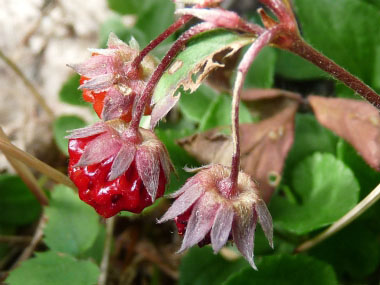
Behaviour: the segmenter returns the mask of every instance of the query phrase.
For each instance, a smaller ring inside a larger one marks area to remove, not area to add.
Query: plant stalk
[[[265,31],[253,42],[243,57],[239,64],[236,79],[234,84],[231,115],[232,129],[233,153],[232,158],[230,179],[231,183],[231,191],[228,195],[233,196],[236,190],[238,181],[238,177],[240,166],[240,146],[239,123],[239,108],[240,98],[245,79],[248,71],[251,65],[258,54],[266,45],[268,45],[276,34],[277,30],[278,29],[274,28]]]
[[[286,49],[292,52],[309,61],[323,70],[330,74],[335,78],[343,83],[361,96],[378,109],[380,109],[380,96],[371,88],[363,82],[358,78],[350,73],[330,59],[325,56],[316,50],[301,38],[297,38],[299,39],[294,40],[292,45]]]
[[[112,217],[106,220],[106,237],[104,247],[103,255],[101,263],[100,268],[101,273],[100,273],[98,281],[98,285],[103,285],[107,284],[107,279],[109,264],[111,250],[113,235],[116,217]]]
[[[133,61],[131,65],[132,66],[132,70],[137,70],[140,64],[147,54],[160,44],[160,43],[166,39],[193,18],[191,15],[185,15],[181,17],[175,22],[167,29],[145,47]]]
[[[144,112],[145,107],[151,97],[152,92],[162,75],[173,59],[178,53],[189,39],[194,36],[198,34],[215,28],[215,25],[206,22],[194,26],[181,35],[177,41],[173,45],[168,52],[164,57],[161,62],[158,66],[149,80],[135,107],[130,126],[132,129],[137,130],[139,126],[139,123]]]

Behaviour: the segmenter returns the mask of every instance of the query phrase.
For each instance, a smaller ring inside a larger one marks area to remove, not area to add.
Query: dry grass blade
[[[5,155],[10,156],[35,169],[39,171],[58,183],[63,184],[71,188],[76,189],[75,185],[72,182],[67,176],[60,172],[26,152],[18,148],[3,138],[0,137],[0,149]]]
[[[21,162],[16,159],[5,154],[6,157],[9,162],[20,177],[28,187],[32,193],[40,203],[42,205],[48,205],[49,201],[47,197],[42,189],[39,185],[36,179],[30,170]],[[10,143],[10,142],[1,127],[0,128],[0,137]]]

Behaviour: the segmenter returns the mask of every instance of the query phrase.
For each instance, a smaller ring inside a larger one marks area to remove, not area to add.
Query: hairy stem
[[[33,156],[26,152],[18,148],[12,144],[0,137],[0,150],[8,156],[10,156],[35,169],[49,177],[53,180],[59,183],[63,184],[74,189],[76,189],[75,185],[71,181],[67,176]]]
[[[272,40],[276,33],[276,28],[267,30],[258,37],[252,44],[244,55],[240,63],[239,64],[236,79],[234,84],[233,93],[232,108],[231,112],[232,130],[233,150],[233,154],[232,158],[230,179],[232,184],[231,189],[230,195],[232,196],[236,190],[237,183],[240,165],[240,146],[239,123],[239,109],[240,97],[246,76],[249,69],[254,60],[263,47],[269,44],[271,40]]]
[[[138,67],[146,55],[151,51],[163,41],[166,39],[193,18],[192,17],[191,15],[185,15],[181,17],[175,22],[167,29],[145,47],[133,61],[131,65],[132,66],[132,70],[137,70]]]
[[[20,177],[28,187],[28,188],[36,198],[42,206],[43,205],[48,205],[49,201],[46,195],[42,189],[39,185],[37,180],[29,169],[21,162],[14,158],[10,156],[5,154],[5,156],[11,165]],[[9,139],[8,138],[1,127],[0,128],[0,137],[9,143],[10,143]]]
[[[292,52],[311,62],[334,77],[342,82],[361,96],[377,108],[380,109],[380,96],[372,89],[360,80],[360,79],[353,75],[330,59],[325,56],[306,43],[303,39],[299,38],[299,39],[294,40],[292,45],[287,49]]]
[[[182,48],[189,39],[194,36],[205,31],[215,28],[215,25],[208,23],[201,23],[191,28],[181,35],[177,41],[173,45],[168,52],[164,57],[161,62],[158,66],[149,80],[134,109],[134,113],[131,122],[131,128],[137,130],[146,105],[151,97],[152,92],[162,75],[173,59]]]
[[[100,268],[101,273],[100,273],[98,281],[98,285],[105,285],[107,280],[107,276],[109,264],[113,235],[115,222],[116,217],[113,217],[106,220],[106,237],[104,247],[103,255],[101,263]]]
[[[53,119],[55,118],[54,113],[50,107],[47,104],[43,96],[38,92],[36,88],[32,83],[24,74],[14,62],[9,58],[0,50],[0,58],[4,60],[4,61],[20,78],[24,83],[26,86],[30,91],[36,100],[46,112],[52,120]]]
[[[376,188],[369,193],[363,200],[352,209],[340,219],[324,231],[318,235],[311,239],[303,243],[295,249],[296,253],[306,251],[320,243],[340,230],[349,224],[357,218],[376,202],[380,199],[380,183]]]

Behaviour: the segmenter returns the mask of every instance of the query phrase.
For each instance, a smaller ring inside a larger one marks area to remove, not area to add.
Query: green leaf
[[[246,266],[247,262],[243,259],[239,259],[235,261],[230,261],[226,260],[220,255],[214,255],[210,247],[199,248],[195,247],[190,249],[186,255],[182,260],[180,267],[180,276],[179,285],[201,285],[205,284],[210,285],[218,285],[225,281],[228,277],[228,276]]]
[[[317,67],[311,63],[300,57],[289,52],[282,50],[277,50],[276,73],[284,77],[289,79],[300,80],[305,80],[319,78],[325,76],[325,73]]]
[[[274,80],[275,67],[276,59],[276,52],[273,48],[269,47],[265,47],[259,54],[248,71],[245,83],[245,87],[267,88],[271,88],[273,86]]]
[[[224,30],[217,30],[215,31],[205,32],[191,39],[187,44],[187,48],[182,51],[175,59],[172,65],[180,63],[182,65],[174,72],[172,72],[170,67],[166,70],[157,85],[153,94],[155,103],[166,96],[174,96],[175,92],[186,78],[193,75],[194,69],[200,64],[214,55],[216,52],[224,50],[230,46],[236,45],[239,46],[243,46],[252,42],[253,38],[246,37]]]
[[[223,283],[225,285],[239,285],[254,284],[277,285],[290,285],[297,284],[320,285],[334,285],[338,284],[333,268],[329,265],[316,259],[306,256],[298,254],[299,255],[283,255],[267,256],[257,263],[258,271],[253,270],[252,268],[248,267],[233,275],[229,278],[227,282]]]
[[[374,272],[378,267],[380,260],[380,245],[375,234],[368,230],[366,226],[356,223],[339,232],[311,250],[311,254],[315,256],[319,259],[327,262],[333,265],[338,274],[342,276],[348,275],[354,278],[362,278],[367,276]]]
[[[80,85],[79,80],[80,82],[80,75],[76,74],[70,76],[67,81],[63,84],[60,91],[59,92],[59,99],[63,102],[73,105],[82,106],[88,106],[89,104],[83,100],[82,95],[82,91],[78,89],[79,85]]]
[[[360,199],[362,199],[366,196],[379,184],[380,180],[380,173],[376,171],[366,164],[366,163],[363,159],[352,146],[342,139],[340,139],[337,146],[337,157],[350,167],[358,181],[360,185]],[[380,233],[380,226],[378,220],[379,215],[380,211],[380,204],[376,203],[363,214],[359,219],[360,221],[365,223],[367,227],[375,232]]]
[[[213,89],[205,85],[201,85],[197,90],[192,93],[187,92],[181,96],[179,103],[180,108],[185,117],[190,120],[195,122],[200,123],[202,119],[212,103],[218,95],[216,93]]]
[[[376,171],[368,165],[352,146],[341,138],[337,145],[337,157],[348,166],[350,167],[358,181],[360,185],[361,193],[360,198],[362,199],[366,196],[379,184],[380,180],[380,173]]]
[[[174,21],[174,9],[175,9],[173,1],[169,0],[155,0],[149,2],[153,3],[150,5],[140,13],[135,26],[138,30],[144,31],[144,33],[147,39],[152,40],[166,30]],[[174,36],[169,36],[169,42],[173,37]],[[139,3],[144,2],[140,0]],[[147,41],[144,45],[148,44]],[[165,41],[167,44],[168,40]]]
[[[284,197],[276,196],[271,201],[270,207],[274,222],[276,227],[283,229],[296,234],[304,234],[328,225],[334,222],[355,206],[358,200],[359,192],[359,185],[352,171],[343,163],[331,154],[326,154],[316,153],[302,161],[295,167],[292,173],[292,189],[297,199],[298,204],[294,204]]]
[[[165,193],[169,194],[177,190],[184,184],[186,180],[193,175],[184,171],[183,168],[186,166],[198,166],[199,164],[195,159],[190,156],[187,152],[178,145],[177,146],[176,140],[187,136],[193,133],[187,129],[179,130],[167,129],[165,130],[158,128],[155,131],[160,140],[164,143],[168,150],[170,157],[178,174],[178,178],[174,173],[171,174],[169,186]]]
[[[3,225],[5,224],[0,223],[0,235],[13,235],[16,233],[16,229],[15,226]],[[3,260],[3,256],[4,258],[6,255],[13,246],[12,244],[4,243],[0,243],[0,260]]]
[[[209,106],[200,123],[199,130],[203,131],[214,128],[220,126],[226,126],[231,125],[231,117],[232,97],[227,94],[223,93],[215,97],[213,101]],[[248,109],[243,102],[240,102],[240,111],[239,113],[240,123],[251,123],[256,121],[251,115]]]
[[[102,223],[100,226],[99,224],[99,231],[94,242],[91,247],[84,252],[80,257],[82,259],[90,259],[95,262],[96,262],[96,264],[100,265],[103,256],[104,250],[104,246],[106,235],[106,231],[105,227]]]
[[[315,1],[311,3],[309,0],[295,0],[294,3],[296,15],[298,16],[305,39],[314,47],[343,67],[366,82],[368,84],[372,84],[374,65],[375,63],[376,49],[380,42],[380,13],[370,5],[357,0],[341,0],[337,1],[323,0]]]
[[[153,1],[151,0],[142,0],[144,1],[138,0],[108,0],[108,5],[110,9],[120,14],[137,14],[141,13],[151,5]]]
[[[377,0],[361,0],[369,4],[373,5],[377,8],[380,9],[380,2]]]
[[[291,174],[292,171],[296,164],[306,157],[316,152],[320,152],[336,154],[336,146],[338,139],[331,131],[327,129],[320,125],[313,115],[307,114],[297,114],[295,122],[295,137],[293,145],[290,151],[286,160],[285,169],[284,174],[285,178],[284,182],[286,182]]]
[[[140,45],[140,48],[144,47],[149,41],[145,35],[142,31],[135,27],[126,27],[122,21],[122,17],[118,15],[114,15],[110,17],[101,25],[99,35],[100,47],[106,47],[107,41],[110,33],[112,32],[117,35],[120,39],[126,43],[128,43],[132,36],[137,40]]]
[[[62,185],[59,185],[54,188],[51,201],[50,206],[46,208],[46,214],[48,218],[48,223],[44,230],[45,237],[44,240],[48,247],[53,250],[70,254],[76,256],[78,256],[90,248],[94,243],[99,231],[99,218],[95,211],[85,203],[80,200],[78,196],[74,193],[72,189]]]
[[[68,155],[68,140],[64,137],[67,136],[67,130],[70,130],[83,127],[86,126],[86,122],[84,120],[77,116],[73,115],[65,115],[59,117],[54,121],[53,126],[53,133],[55,141],[58,147],[61,151],[67,155]]]
[[[26,225],[31,223],[38,219],[41,211],[41,207],[39,203],[21,179],[17,176],[2,174],[0,177],[0,223],[6,225],[13,225],[17,226]]]
[[[97,266],[91,262],[87,261],[79,261],[70,256],[60,253],[49,251],[42,253],[36,253],[36,257],[28,260],[22,263],[21,266],[12,271],[6,281],[7,283],[14,285],[53,285],[51,284],[58,285],[82,285],[97,284],[98,276],[100,272]]]

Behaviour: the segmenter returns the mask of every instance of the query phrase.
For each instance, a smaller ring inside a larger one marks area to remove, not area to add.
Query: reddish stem
[[[311,46],[305,42],[302,38],[297,38],[290,47],[286,48],[288,50],[296,54],[309,61],[342,82],[350,88],[359,94],[369,102],[377,108],[380,109],[380,97],[373,89],[368,86],[358,78],[350,73],[330,59],[325,56],[316,50]]]
[[[132,69],[130,70],[137,70],[138,67],[146,55],[151,51],[163,41],[166,39],[189,21],[191,20],[193,16],[189,15],[185,15],[181,17],[175,22],[167,29],[145,47],[133,61],[131,65]]]
[[[283,24],[291,23],[295,23],[294,17],[291,10],[281,1],[283,0],[260,0],[260,2],[267,6],[277,17],[279,21]]]
[[[215,25],[208,23],[201,23],[191,28],[181,35],[178,39],[173,45],[168,52],[164,57],[151,77],[148,82],[134,109],[134,112],[130,126],[133,130],[137,130],[146,105],[151,97],[152,92],[162,75],[171,62],[172,60],[183,47],[188,40],[192,37],[198,34],[215,28]]]
[[[239,123],[239,105],[241,92],[242,90],[247,73],[252,63],[258,54],[264,47],[270,43],[277,33],[277,28],[266,30],[266,31],[257,38],[252,44],[244,55],[240,63],[239,62],[238,70],[234,86],[233,93],[232,109],[231,114],[232,126],[233,154],[232,158],[230,179],[231,183],[231,189],[229,195],[232,196],[235,194],[237,187],[239,170],[240,168],[240,146]]]

